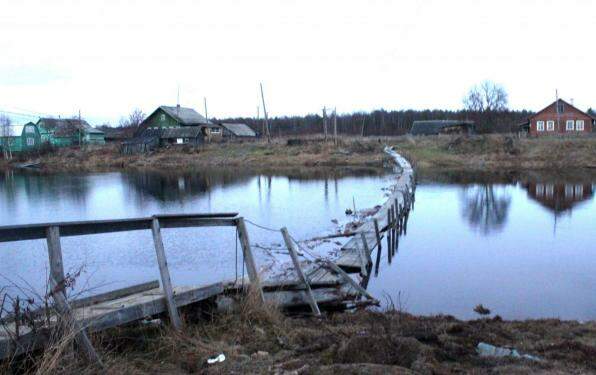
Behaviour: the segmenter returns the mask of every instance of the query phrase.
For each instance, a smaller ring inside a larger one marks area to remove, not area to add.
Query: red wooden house
[[[529,135],[535,136],[554,135],[586,135],[592,133],[596,125],[596,118],[593,117],[561,99],[554,102],[531,117],[526,122],[521,125],[523,129],[527,131]]]

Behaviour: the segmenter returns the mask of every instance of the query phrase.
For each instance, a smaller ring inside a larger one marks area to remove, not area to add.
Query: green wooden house
[[[41,136],[42,142],[47,142],[56,147],[62,147],[75,146],[89,144],[105,144],[104,132],[91,126],[85,120],[71,119],[40,118],[37,123]]]
[[[4,152],[4,150],[9,150],[13,153],[26,152],[35,151],[39,149],[42,143],[41,136],[38,126],[35,124],[30,122],[22,126],[16,126],[12,128],[13,135],[1,137],[0,140],[0,146]]]

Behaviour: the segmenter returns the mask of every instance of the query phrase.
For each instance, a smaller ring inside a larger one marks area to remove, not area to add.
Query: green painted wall
[[[29,123],[24,126],[20,135],[18,135],[7,137],[2,137],[0,140],[0,144],[2,148],[10,147],[12,152],[21,152],[34,151],[38,149],[41,145],[41,138],[39,130],[37,126],[33,123]]]
[[[87,133],[84,138],[84,142],[87,144],[105,144],[105,138],[103,133]]]
[[[175,119],[170,116],[164,111],[159,107],[145,122],[147,128],[151,128],[174,127],[179,127],[179,125]]]

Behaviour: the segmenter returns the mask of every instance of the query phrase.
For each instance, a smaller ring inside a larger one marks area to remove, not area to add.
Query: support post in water
[[[65,285],[65,280],[61,247],[59,226],[51,226],[46,229],[46,235],[50,268],[50,282],[51,294],[54,301],[56,309],[60,316],[63,327],[69,327],[76,331],[76,336],[75,341],[82,350],[85,357],[89,362],[97,364],[99,367],[104,368],[103,364],[93,347],[83,328],[78,323],[72,313],[67,301],[64,289]]]
[[[364,277],[368,276],[367,265],[367,258],[364,252],[366,252],[365,251],[362,246],[359,245],[357,241],[353,243],[355,247],[356,245],[357,252],[359,256],[360,260],[361,270],[361,275]]]
[[[387,225],[386,229],[387,241],[387,245],[388,263],[391,264],[392,257],[391,250],[391,230],[392,222],[391,209],[387,209]]]
[[[367,266],[372,263],[371,253],[367,242],[366,236],[364,232],[361,232],[361,238],[363,245],[363,249],[367,263]]]
[[[321,315],[321,313],[308,281],[301,268],[296,250],[288,232],[286,227],[281,229],[282,235],[291,257],[299,279],[304,285],[306,292],[307,298],[312,310],[314,315],[319,316]]]
[[[374,222],[375,233],[377,244],[377,254],[375,266],[375,276],[379,275],[378,274],[380,263],[382,247],[381,244],[381,238],[379,228],[378,221],[375,217]]]
[[[182,322],[178,312],[176,304],[174,300],[174,295],[166,257],[158,218],[154,217],[152,220],[151,228],[153,237],[162,284],[162,286],[171,323],[177,331],[182,329]]]
[[[251,285],[258,291],[260,298],[263,302],[265,301],[258,274],[255,261],[252,252],[250,245],[248,234],[244,220],[242,217],[236,219],[236,225],[238,230],[239,238],[241,245]]]
[[[396,237],[400,234],[397,231],[397,207],[393,206],[391,207],[392,225],[392,241],[390,250],[392,254],[393,256],[394,254],[395,245],[396,241]]]

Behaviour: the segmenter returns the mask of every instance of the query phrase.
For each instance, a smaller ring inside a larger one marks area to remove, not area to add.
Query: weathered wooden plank
[[[167,311],[167,305],[161,289],[156,289],[122,297],[115,300],[102,302],[95,305],[72,309],[72,313],[80,326],[94,332],[128,323],[148,317],[157,315]],[[0,334],[0,359],[6,358],[13,354],[18,355],[37,348],[41,348],[47,341],[46,328],[33,333],[30,329],[19,339],[15,349],[10,339],[5,335]],[[194,287],[178,287],[174,289],[174,298],[177,308],[204,300],[224,292],[224,287],[222,283],[216,283],[211,285]],[[10,330],[13,325],[7,325],[6,328]]]
[[[322,315],[315,299],[308,280],[305,276],[300,266],[296,250],[291,238],[286,227],[283,227],[281,230],[282,235],[291,257],[294,267],[299,279],[302,281],[305,288],[307,298],[314,315],[318,316]]]
[[[141,319],[159,314],[167,310],[167,302],[163,297],[159,296],[139,303],[128,304],[121,308],[106,312],[99,316],[86,319],[88,328],[93,331],[98,331],[132,322]],[[176,293],[174,297],[174,302],[177,307],[182,307],[195,302],[201,301],[222,293],[224,289],[222,282],[198,288],[190,288],[186,290],[175,288]],[[97,308],[93,307],[94,311]]]
[[[73,317],[71,310],[66,299],[64,288],[65,279],[63,265],[60,237],[60,229],[56,226],[51,226],[47,228],[47,243],[50,268],[50,280],[51,296],[54,301],[54,305],[60,317],[61,323],[63,323],[63,329],[73,329],[75,336],[75,340],[78,344],[78,348],[82,351],[84,356],[90,363],[94,363],[103,368],[103,363],[95,351],[90,341],[85,332]]]
[[[159,221],[157,218],[153,218],[152,223],[152,234],[158,262],[164,295],[167,304],[170,320],[173,326],[178,330],[182,329],[182,322],[178,313],[174,300],[173,291],[168,266],[161,234]]]
[[[152,217],[142,217],[138,218],[62,222],[21,225],[3,226],[0,227],[0,242],[5,242],[26,240],[41,239],[46,238],[46,228],[53,226],[60,228],[60,233],[62,237],[139,230],[151,229]],[[169,215],[158,215],[163,218],[163,227],[174,228],[174,227],[203,226],[218,226],[222,225],[226,226],[235,225],[232,215],[236,216],[235,212],[227,214],[191,214]],[[213,215],[223,215],[222,217]]]
[[[335,272],[345,280],[349,284],[361,294],[365,297],[370,299],[375,300],[373,296],[352,279],[350,276],[334,263],[326,260],[320,261],[327,266]]]
[[[236,219],[236,224],[243,254],[244,261],[247,267],[249,277],[251,284],[257,291],[260,295],[261,300],[265,301],[260,283],[260,279],[250,245],[248,234],[244,220],[242,217]]]
[[[83,298],[72,300],[70,304],[72,308],[81,308],[120,298],[158,288],[160,284],[158,280],[154,280],[152,281],[115,290]]]

